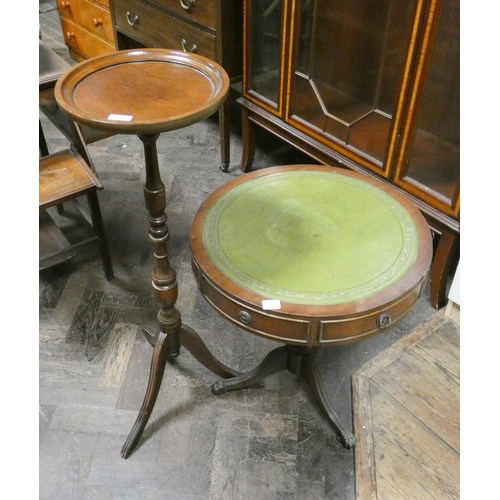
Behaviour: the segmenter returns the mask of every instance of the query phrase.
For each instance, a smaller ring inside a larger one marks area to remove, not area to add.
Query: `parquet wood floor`
[[[301,382],[287,371],[268,378],[260,386],[219,396],[211,395],[210,386],[217,379],[183,350],[174,364],[168,365],[155,409],[135,452],[125,461],[119,453],[140,409],[147,381],[152,350],[140,331],[145,327],[156,327],[157,307],[152,297],[149,278],[153,265],[152,249],[147,239],[147,218],[143,198],[144,171],[142,146],[136,136],[114,136],[88,146],[104,188],[99,196],[116,278],[110,282],[105,281],[97,250],[39,274],[39,499],[44,500],[255,500],[353,500],[355,496],[354,453],[343,448],[332,435]],[[231,165],[229,173],[219,171],[219,136],[216,118],[160,136],[158,147],[160,168],[166,188],[171,261],[177,272],[179,287],[178,307],[186,324],[196,329],[220,360],[240,372],[253,368],[277,344],[246,333],[219,316],[198,293],[190,265],[189,236],[190,222],[203,200],[219,186],[241,173],[239,166],[242,147],[236,108],[231,139]],[[404,320],[377,337],[352,345],[324,349],[315,354],[332,405],[348,427],[352,420],[350,376],[361,366],[435,314],[426,293]],[[254,168],[311,161],[277,140],[265,135],[259,136]],[[45,8],[39,15],[43,40],[69,62],[56,11]],[[66,146],[66,140],[49,125],[47,137],[50,150]]]
[[[378,500],[403,498],[451,500],[460,498],[460,340],[458,324],[441,313],[437,313],[426,323],[385,350],[355,373],[353,379],[354,430],[358,440],[355,453],[356,473],[356,489],[358,498]]]

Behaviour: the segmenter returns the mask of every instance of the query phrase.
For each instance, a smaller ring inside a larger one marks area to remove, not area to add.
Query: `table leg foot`
[[[133,427],[122,449],[121,454],[122,458],[126,459],[130,454],[137,444],[148,421],[151,414],[159,392],[167,360],[169,356],[169,343],[167,340],[168,335],[161,332],[156,337],[156,342],[151,363],[150,375],[146,392],[140,411]]]
[[[338,439],[346,449],[352,449],[356,444],[356,440],[353,434],[346,429],[328,401],[320,375],[316,365],[310,356],[305,356],[302,361],[301,370],[300,374],[309,387],[314,397],[316,402],[329,423],[336,433]]]
[[[215,382],[212,386],[212,393],[218,395],[225,392],[237,390],[249,387],[258,383],[268,376],[286,369],[288,362],[288,349],[285,345],[270,352],[259,365],[248,373],[230,379]]]

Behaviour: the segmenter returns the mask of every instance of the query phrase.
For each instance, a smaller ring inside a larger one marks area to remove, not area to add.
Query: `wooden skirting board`
[[[434,499],[459,499],[460,443],[460,368],[459,325],[441,310],[414,331],[391,346],[365,365],[352,376],[353,401],[353,427],[357,442],[355,454],[356,498],[362,500],[417,498],[421,500]]]

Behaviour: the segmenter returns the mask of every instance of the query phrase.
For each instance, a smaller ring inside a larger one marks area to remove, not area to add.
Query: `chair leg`
[[[39,121],[39,146],[41,158],[49,155],[48,147],[40,120]]]
[[[87,194],[93,226],[99,242],[99,250],[103,265],[106,278],[109,281],[113,279],[114,275],[106,236],[100,207],[96,191]]]
[[[39,146],[41,158],[49,155],[49,152],[48,147],[42,125],[40,119],[39,122]],[[64,208],[63,204],[60,204],[56,206],[58,214],[64,214]]]

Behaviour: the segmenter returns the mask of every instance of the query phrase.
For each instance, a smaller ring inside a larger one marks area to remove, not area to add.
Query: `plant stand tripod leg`
[[[179,334],[179,341],[181,346],[185,348],[205,367],[215,374],[225,379],[240,376],[241,374],[224,365],[213,356],[206,345],[196,331],[187,325],[182,325]]]
[[[157,337],[157,341],[154,350],[152,359],[149,379],[147,388],[143,403],[135,423],[122,449],[121,454],[122,458],[126,459],[130,454],[137,444],[148,421],[151,414],[158,395],[165,369],[166,363],[169,353],[169,343],[167,339],[168,335],[161,332]]]

